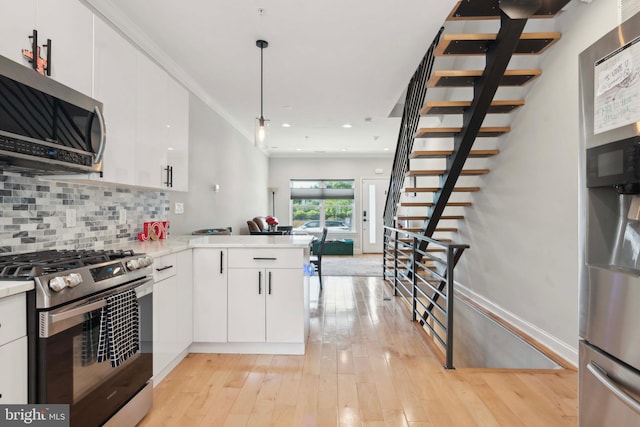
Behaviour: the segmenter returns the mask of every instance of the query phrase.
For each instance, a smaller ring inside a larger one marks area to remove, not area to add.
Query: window
[[[322,228],[326,226],[329,232],[353,232],[354,192],[354,180],[290,180],[291,202],[291,216],[294,229],[314,233],[322,233]]]

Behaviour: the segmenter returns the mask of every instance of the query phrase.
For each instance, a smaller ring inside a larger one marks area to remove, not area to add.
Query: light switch
[[[181,202],[175,202],[175,208],[174,210],[175,214],[183,214],[184,212],[184,204]]]

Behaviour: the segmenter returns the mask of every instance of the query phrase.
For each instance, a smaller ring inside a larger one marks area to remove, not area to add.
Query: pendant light
[[[263,40],[257,40],[256,45],[260,50],[260,117],[256,119],[255,147],[263,149],[267,148],[267,144],[266,141],[268,125],[268,120],[264,118],[263,113],[263,50],[268,47],[268,42]]]

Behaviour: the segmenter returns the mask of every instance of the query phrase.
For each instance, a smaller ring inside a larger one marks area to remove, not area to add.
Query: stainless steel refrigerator
[[[583,52],[579,56],[580,76],[581,138],[580,157],[581,170],[580,193],[581,267],[580,272],[579,423],[581,427],[599,426],[640,426],[640,15],[636,15],[611,31]]]

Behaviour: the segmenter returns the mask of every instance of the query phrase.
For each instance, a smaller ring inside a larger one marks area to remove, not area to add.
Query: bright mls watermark
[[[0,405],[0,427],[30,426],[47,427],[69,427],[69,404],[30,404],[28,405]]]

